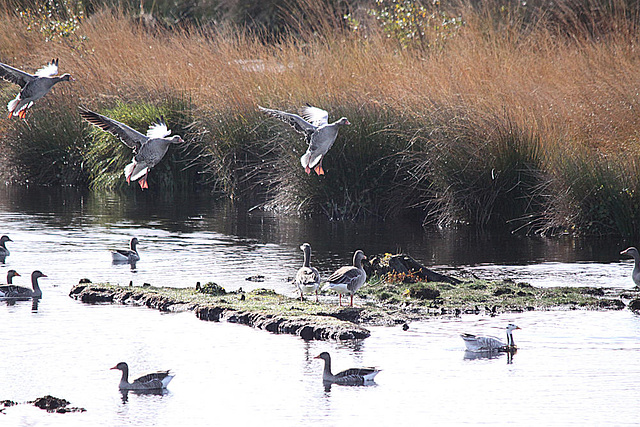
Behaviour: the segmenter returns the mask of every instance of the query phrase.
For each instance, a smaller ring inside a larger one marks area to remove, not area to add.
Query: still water
[[[289,281],[301,262],[300,242],[309,241],[314,249],[312,261],[324,274],[349,261],[354,248],[371,254],[404,250],[426,265],[453,268],[482,277],[508,277],[536,285],[609,286],[631,288],[630,263],[617,255],[629,242],[531,238],[457,231],[427,231],[407,221],[357,225],[274,217],[257,211],[250,212],[195,196],[179,200],[143,194],[134,197],[85,195],[71,190],[30,190],[7,188],[0,190],[0,234],[9,234],[11,254],[0,267],[0,281],[4,282],[8,268],[24,274],[14,281],[27,286],[30,272],[38,268],[50,277],[40,280],[43,297],[35,311],[30,302],[0,303],[1,347],[0,398],[21,402],[50,394],[87,409],[87,413],[49,414],[26,404],[0,412],[0,426],[64,425],[119,426],[204,426],[225,423],[236,425],[361,425],[542,424],[567,425],[636,424],[640,406],[640,317],[625,310],[617,312],[568,311],[434,319],[410,324],[410,329],[374,327],[370,338],[360,342],[306,342],[290,335],[276,335],[239,325],[198,321],[192,313],[163,314],[146,308],[82,304],[68,298],[69,288],[85,276],[95,282],[188,286],[213,281],[229,289],[267,287],[292,296],[296,293]],[[500,328],[512,321],[523,328],[514,335],[520,349],[511,361],[505,356],[475,359],[464,351],[460,332],[501,334]],[[108,370],[119,361],[128,361],[133,377],[153,370],[172,369],[176,375],[165,394],[157,395],[121,394],[118,389],[119,371]],[[324,388],[321,380],[322,364],[313,357],[325,350],[333,354],[334,371],[362,365],[382,368],[373,386]],[[109,249],[126,247],[132,235],[140,240],[141,261],[135,267],[111,264]],[[263,283],[244,280],[255,275],[265,276]]]

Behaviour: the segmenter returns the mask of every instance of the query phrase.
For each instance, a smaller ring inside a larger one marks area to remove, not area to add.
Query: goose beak
[[[622,251],[619,253],[622,255],[627,254],[628,249],[626,249]]]
[[[21,276],[19,273],[15,272],[15,276]]]
[[[110,370],[117,370],[118,369],[117,366],[115,366],[109,369]]]
[[[314,359],[320,359],[321,358],[319,354],[318,356],[315,356]]]

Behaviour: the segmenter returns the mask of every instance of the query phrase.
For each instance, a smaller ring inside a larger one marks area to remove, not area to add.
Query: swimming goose
[[[634,268],[632,272],[632,279],[636,286],[640,288],[640,254],[635,247],[630,247],[619,253],[624,255],[628,255],[634,258]]]
[[[309,145],[307,150],[300,160],[302,165],[308,175],[313,168],[317,175],[324,175],[324,171],[322,167],[322,162],[323,158],[336,140],[338,132],[340,126],[351,124],[345,116],[337,121],[329,124],[328,121],[328,112],[322,109],[309,105],[301,109],[301,115],[265,108],[258,106],[259,110],[290,125],[297,131],[305,135],[305,140]]]
[[[315,293],[316,297],[316,302],[318,302],[318,295],[317,291],[320,283],[320,275],[317,269],[310,266],[311,246],[307,243],[303,243],[300,247],[304,254],[303,265],[298,271],[295,278],[295,282],[300,292],[300,299],[303,300],[303,294],[308,293]]]
[[[327,283],[323,288],[323,290],[331,290],[337,292],[339,295],[339,305],[341,305],[341,294],[350,294],[351,298],[350,306],[353,306],[353,297],[355,293],[366,281],[366,273],[362,266],[362,260],[367,258],[366,257],[362,250],[358,250],[354,253],[353,260],[353,266],[345,266],[338,269],[327,279]]]
[[[345,385],[361,385],[374,380],[375,376],[381,371],[373,367],[365,368],[351,368],[333,375],[331,371],[331,358],[328,352],[323,352],[314,358],[324,360],[323,381]]]
[[[130,240],[130,250],[119,250],[111,251],[112,257],[113,262],[123,262],[134,263],[140,260],[140,257],[137,251],[138,238],[134,237]]]
[[[3,259],[7,256],[10,255],[10,251],[5,247],[6,242],[8,242],[12,241],[8,236],[4,235],[0,237],[0,258]]]
[[[38,283],[38,279],[42,277],[49,277],[38,270],[32,272],[31,278],[32,284],[32,289],[27,288],[14,285],[10,284],[6,285],[0,287],[0,292],[4,293],[3,294],[4,298],[38,298],[42,297],[42,292],[40,288]],[[15,276],[20,276],[16,272]]]
[[[127,363],[121,362],[109,369],[113,370],[116,369],[122,371],[122,376],[118,387],[122,390],[160,390],[166,388],[167,386],[174,376],[169,373],[171,371],[163,371],[147,374],[135,380],[130,384],[128,380],[129,369]]]
[[[7,272],[7,284],[5,285],[0,285],[0,297],[5,297],[6,293],[10,290],[15,287],[12,282],[13,277],[19,276],[21,275],[14,270],[12,269]]]
[[[177,135],[168,138],[171,132],[162,118],[148,127],[146,136],[140,133],[126,125],[115,120],[99,114],[79,106],[81,116],[91,124],[118,137],[126,145],[133,150],[134,156],[132,162],[124,168],[124,174],[128,183],[140,179],[139,184],[142,189],[148,188],[147,178],[149,170],[159,163],[165,155],[170,144],[184,143],[183,139]]]
[[[46,95],[54,85],[62,81],[74,81],[70,74],[66,73],[60,76],[55,76],[58,72],[58,59],[54,59],[50,63],[36,71],[37,72],[33,75],[0,62],[0,77],[7,81],[17,84],[22,88],[17,97],[8,103],[9,118],[16,116],[25,119],[27,111],[33,104],[37,100]]]
[[[476,352],[489,351],[513,351],[517,349],[511,332],[520,328],[512,323],[506,326],[507,340],[507,344],[503,343],[500,339],[492,336],[479,336],[471,334],[460,334],[466,346],[467,350]]]

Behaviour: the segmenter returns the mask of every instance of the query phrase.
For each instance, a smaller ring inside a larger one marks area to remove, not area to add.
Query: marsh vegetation
[[[640,235],[639,115],[638,12],[634,4],[618,0],[563,1],[556,4],[458,1],[424,2],[385,0],[341,3],[328,0],[300,0],[285,10],[269,2],[188,2],[156,2],[135,7],[124,2],[66,0],[38,9],[31,1],[15,1],[0,7],[0,61],[33,71],[54,56],[60,59],[60,71],[73,73],[76,83],[59,88],[35,106],[27,122],[3,120],[0,129],[4,180],[53,185],[80,185],[103,191],[124,188],[121,170],[131,154],[114,139],[91,129],[78,118],[77,105],[84,105],[144,131],[153,117],[163,113],[174,133],[182,135],[190,144],[171,150],[149,181],[159,190],[200,190],[282,212],[325,215],[336,220],[394,216],[411,210],[426,224],[497,226],[525,232]],[[306,148],[302,139],[290,129],[259,114],[256,104],[292,111],[307,103],[329,110],[332,119],[345,115],[353,125],[344,129],[324,162],[325,177],[307,176],[297,161]],[[0,86],[1,99],[9,100],[17,87],[4,82]]]

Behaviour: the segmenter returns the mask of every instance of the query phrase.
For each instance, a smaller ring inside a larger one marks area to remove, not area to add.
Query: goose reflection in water
[[[132,390],[120,389],[122,403],[127,404],[129,397],[130,392],[135,395],[152,395],[163,396],[169,394],[169,390],[165,389],[149,390]]]
[[[480,351],[481,352],[465,350],[463,360],[470,360],[497,359],[503,357],[505,354],[507,357],[507,364],[513,364],[513,357],[518,350],[514,349],[509,351],[496,351],[498,350]]]

